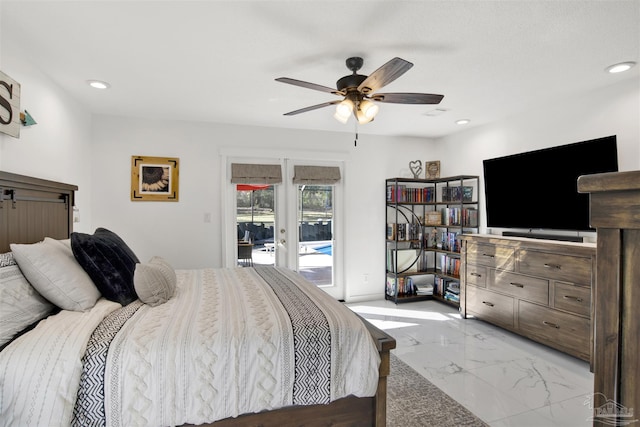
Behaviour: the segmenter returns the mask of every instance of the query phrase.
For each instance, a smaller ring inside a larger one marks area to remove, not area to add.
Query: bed
[[[389,351],[395,347],[395,341],[291,270],[272,267],[249,267],[185,270],[175,270],[159,256],[146,262],[135,259],[135,254],[114,231],[98,228],[93,234],[73,233],[72,210],[75,186],[0,171],[0,275],[9,272],[38,290],[35,321],[22,331],[12,323],[2,323],[4,336],[11,326],[15,331],[0,350],[0,425],[166,425],[261,426],[314,425],[385,426],[386,411],[386,378],[389,373]],[[135,281],[135,294],[113,283]],[[121,274],[114,262],[129,263],[130,271]],[[78,269],[84,272],[99,291],[90,290]],[[1,289],[5,302],[8,294],[6,289]]]

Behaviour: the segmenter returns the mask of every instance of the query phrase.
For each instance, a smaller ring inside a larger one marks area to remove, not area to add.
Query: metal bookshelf
[[[428,179],[390,178],[386,179],[386,261],[385,298],[393,301],[397,304],[428,299],[436,299],[458,307],[460,259],[459,235],[467,233],[477,233],[479,224],[478,197],[479,176],[460,175],[446,178]],[[429,293],[430,288],[434,291]]]

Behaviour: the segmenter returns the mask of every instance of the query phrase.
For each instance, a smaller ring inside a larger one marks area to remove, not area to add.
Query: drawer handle
[[[519,283],[511,282],[510,285],[520,288],[524,288],[524,285]]]
[[[561,265],[555,264],[551,264],[545,263],[544,266],[545,267],[547,268],[560,270],[561,269]]]
[[[557,329],[561,328],[560,327],[560,326],[554,323],[549,322],[547,321],[543,321],[542,323],[547,326],[553,327]]]
[[[582,298],[568,295],[564,295],[563,297],[564,299],[575,300],[577,302],[583,302],[583,300]]]
[[[491,258],[495,258],[495,255],[491,254],[489,254],[483,253],[482,256]]]
[[[482,301],[482,303],[490,307],[494,307],[494,304],[490,302],[486,301]]]
[[[471,272],[470,275],[473,276],[480,277],[483,275],[473,272]]]

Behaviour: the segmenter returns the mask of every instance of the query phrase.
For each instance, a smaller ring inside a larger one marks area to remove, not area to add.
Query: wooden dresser
[[[640,171],[585,175],[578,179],[578,191],[590,194],[591,225],[597,229],[597,274],[594,293],[594,403],[594,408],[603,408],[606,416],[600,418],[594,415],[594,425],[625,425],[631,420],[637,420],[640,413],[640,317]]]
[[[578,243],[476,234],[462,236],[461,256],[462,260],[460,308],[464,318],[471,315],[590,362],[592,345],[591,310],[591,287],[594,279],[596,244]]]

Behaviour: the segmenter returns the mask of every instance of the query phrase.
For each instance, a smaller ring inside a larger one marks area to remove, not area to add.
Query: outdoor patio
[[[308,242],[300,243],[299,272],[306,278],[317,285],[330,285],[332,282],[332,256],[331,251],[327,253],[326,247],[331,247],[331,241],[325,241],[321,242]],[[252,252],[252,257],[254,265],[274,265],[275,261],[275,252],[264,247],[256,246]],[[313,247],[320,248],[320,251],[312,248]]]

